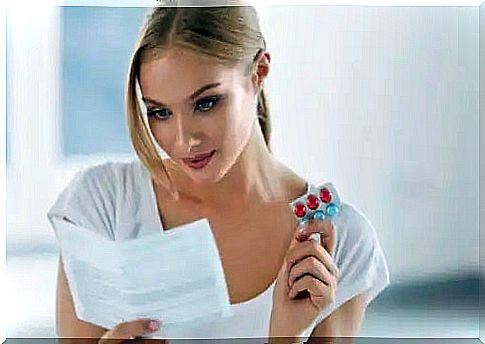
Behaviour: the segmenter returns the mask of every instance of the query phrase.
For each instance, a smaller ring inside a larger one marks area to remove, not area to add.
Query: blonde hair
[[[266,50],[266,42],[260,30],[258,16],[253,6],[192,7],[176,7],[168,5],[153,8],[147,15],[130,61],[125,96],[127,111],[127,122],[132,143],[135,151],[141,161],[154,177],[155,181],[168,189],[177,200],[178,193],[172,180],[158,153],[142,114],[137,95],[140,66],[142,62],[158,57],[160,53],[172,46],[177,46],[189,49],[207,57],[213,58],[228,66],[233,66],[242,63],[246,67],[245,76],[253,71],[255,61],[261,52]],[[266,145],[271,153],[270,143],[271,127],[267,98],[263,88],[258,94],[257,111],[258,120]],[[162,169],[169,185],[159,176]]]

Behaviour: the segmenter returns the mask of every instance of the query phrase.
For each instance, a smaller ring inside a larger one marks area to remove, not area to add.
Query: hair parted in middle
[[[172,180],[158,153],[150,134],[150,130],[144,119],[137,93],[139,86],[140,67],[142,63],[162,57],[165,51],[173,47],[180,47],[188,49],[201,55],[216,60],[225,66],[231,67],[244,66],[244,76],[248,76],[255,71],[255,62],[261,53],[266,50],[266,42],[261,32],[257,12],[253,6],[226,6],[180,7],[180,2],[165,0],[162,5],[152,8],[147,14],[130,60],[125,95],[125,99],[127,111],[127,123],[133,147],[140,160],[153,176],[156,182],[166,188],[174,198],[178,200],[178,193]],[[265,91],[262,87],[258,95],[257,108],[257,117],[267,146],[270,152],[271,125],[267,99]]]

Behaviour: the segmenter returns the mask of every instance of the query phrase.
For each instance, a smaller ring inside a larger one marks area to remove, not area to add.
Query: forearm
[[[355,344],[355,338],[351,337],[310,337],[306,343],[309,344]]]
[[[273,323],[276,321],[271,321],[268,342],[268,344],[288,344],[301,343],[305,343],[305,339],[302,333],[298,333],[297,331],[293,331],[287,328],[282,328]]]
[[[271,335],[268,339],[268,344],[295,344],[293,343],[301,344],[305,343],[305,339],[304,338],[296,337],[271,337]]]

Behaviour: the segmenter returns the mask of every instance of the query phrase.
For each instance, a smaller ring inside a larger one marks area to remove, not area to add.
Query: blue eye
[[[207,112],[214,108],[218,103],[222,97],[218,96],[209,96],[198,101],[195,105],[195,110],[201,112]],[[147,117],[152,117],[153,116],[162,121],[167,120],[171,113],[168,109],[153,109],[147,109]],[[166,115],[164,111],[170,112]]]
[[[199,107],[200,111],[202,112],[206,112],[210,110],[218,103],[219,99],[219,97],[217,96],[210,96],[212,97],[208,97],[204,98],[196,104],[196,108],[200,105],[205,105],[210,104],[210,106],[205,106]]]
[[[151,110],[147,110],[147,116],[150,117],[154,116],[155,117],[160,120],[166,120],[168,117],[168,115],[162,116],[159,114],[164,112],[163,111],[167,109],[163,109],[157,110],[149,109]]]

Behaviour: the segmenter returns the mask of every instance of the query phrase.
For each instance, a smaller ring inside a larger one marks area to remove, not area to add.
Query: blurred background
[[[478,337],[479,323],[479,188],[479,13],[479,7],[269,6],[257,7],[272,60],[272,68],[266,83],[273,123],[272,148],[279,159],[312,182],[332,181],[340,191],[342,197],[362,210],[375,226],[390,268],[391,284],[368,308],[360,335],[380,337]],[[15,7],[7,10],[7,337],[55,337],[55,288],[58,250],[54,234],[45,213],[62,189],[79,169],[108,160],[122,161],[134,158],[125,123],[123,91],[130,55],[147,9],[142,7],[40,7],[30,13]]]

